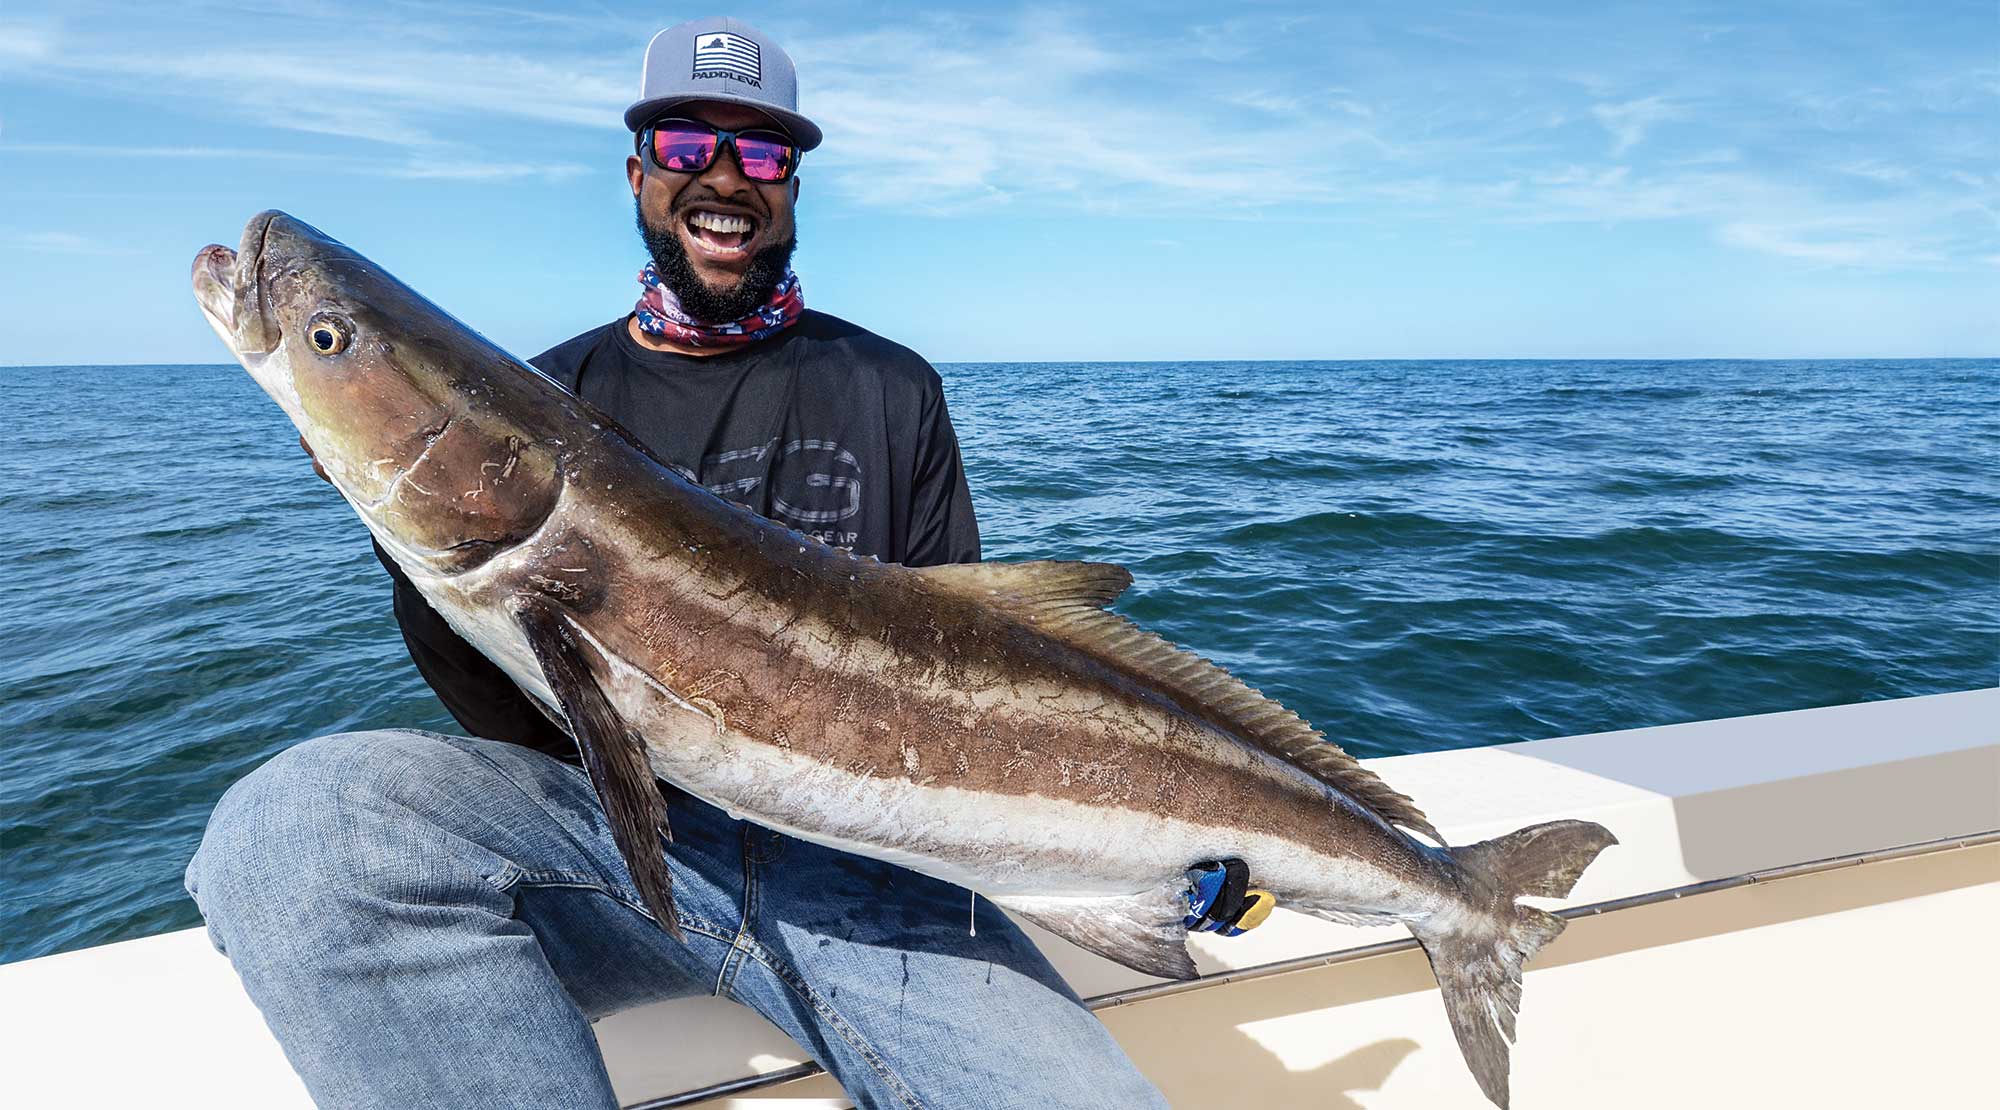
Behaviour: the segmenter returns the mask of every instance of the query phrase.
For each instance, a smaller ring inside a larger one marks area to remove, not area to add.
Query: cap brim
[[[642,100],[625,109],[624,119],[628,129],[635,133],[648,122],[659,117],[666,110],[678,104],[705,102],[737,104],[757,110],[771,117],[792,137],[802,151],[809,151],[820,145],[823,136],[819,127],[803,116],[753,98],[723,93],[705,93],[701,95],[679,95]]]

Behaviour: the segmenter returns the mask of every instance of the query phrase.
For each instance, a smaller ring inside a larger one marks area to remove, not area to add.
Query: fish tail
[[[1564,920],[1546,911],[1515,903],[1520,896],[1564,897],[1599,852],[1618,841],[1605,827],[1591,822],[1566,820],[1531,826],[1492,840],[1445,850],[1466,873],[1472,890],[1491,890],[1493,900],[1485,907],[1442,913],[1410,925],[1427,954],[1441,989],[1449,1020],[1467,1063],[1485,1095],[1503,1110],[1509,1105],[1509,1062],[1526,961],[1564,929]]]

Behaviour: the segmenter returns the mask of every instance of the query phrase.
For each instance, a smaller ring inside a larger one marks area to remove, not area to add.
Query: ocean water
[[[1120,561],[1138,576],[1120,610],[1233,669],[1363,756],[1429,750],[1974,688],[2000,681],[2000,360],[1882,362],[1527,362],[996,364],[943,367],[991,558],[1067,557]],[[0,513],[7,571],[0,594],[0,962],[196,924],[179,877],[215,801],[231,782],[285,746],[315,734],[366,726],[452,727],[406,659],[362,525],[308,467],[278,409],[236,367],[0,367]]]

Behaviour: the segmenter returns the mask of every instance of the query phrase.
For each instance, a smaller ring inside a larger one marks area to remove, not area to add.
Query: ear
[[[644,171],[642,162],[637,155],[627,157],[626,167],[628,179],[632,193],[635,198],[639,197],[644,177]]]
[[[801,184],[801,180],[798,176],[794,175],[791,182],[792,186],[792,199],[795,204],[800,192]]]

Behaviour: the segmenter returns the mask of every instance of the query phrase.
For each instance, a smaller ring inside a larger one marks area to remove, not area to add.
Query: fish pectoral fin
[[[678,939],[683,939],[675,916],[671,879],[660,837],[670,837],[666,802],[656,784],[642,741],[614,708],[593,675],[592,660],[602,661],[561,607],[537,598],[519,602],[515,611],[546,680],[558,700],[570,734],[577,743],[590,780],[607,817],[616,844],[641,897],[663,928]]]
[[[989,897],[991,901],[1079,947],[1146,974],[1184,981],[1200,975],[1187,949],[1185,883],[1177,882],[1140,894],[1102,897],[1018,896]]]

